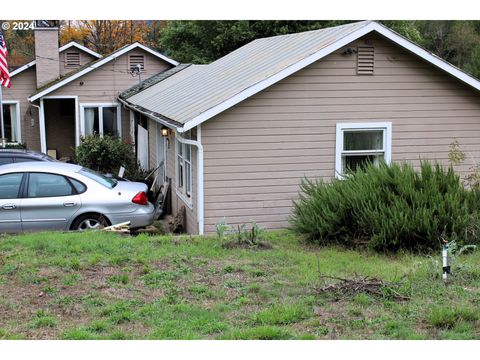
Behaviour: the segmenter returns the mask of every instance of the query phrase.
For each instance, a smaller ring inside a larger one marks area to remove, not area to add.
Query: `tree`
[[[348,21],[263,21],[244,20],[236,21],[204,20],[202,21],[172,21],[161,31],[159,44],[161,48],[167,51],[170,56],[181,62],[208,63],[219,58],[257,38],[311,30],[348,23]]]

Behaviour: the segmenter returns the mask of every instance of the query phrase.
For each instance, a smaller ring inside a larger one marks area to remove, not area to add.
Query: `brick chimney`
[[[58,21],[41,20],[39,21],[35,21],[35,28],[34,32],[35,42],[35,51],[36,71],[37,89],[56,79],[60,76],[59,51],[59,34]]]

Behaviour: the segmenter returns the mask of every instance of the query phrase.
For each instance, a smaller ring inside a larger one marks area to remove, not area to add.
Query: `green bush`
[[[295,202],[291,223],[294,230],[306,236],[308,240],[321,243],[329,243],[334,242],[349,245],[365,242],[374,249],[380,251],[396,251],[400,249],[423,251],[440,248],[443,239],[466,243],[478,242],[478,235],[476,231],[471,231],[471,226],[477,218],[479,199],[479,191],[465,189],[451,167],[446,168],[423,161],[419,171],[415,171],[410,164],[381,164],[377,166],[371,165],[352,174],[343,180],[333,179],[329,184],[319,180],[312,181],[307,179],[302,180],[300,199]]]
[[[136,158],[133,145],[125,142],[120,138],[109,136],[101,137],[97,134],[81,138],[81,144],[75,150],[75,162],[85,167],[105,173],[117,174],[122,165],[126,169],[124,177],[131,180],[137,180],[144,177],[145,171],[141,167]]]

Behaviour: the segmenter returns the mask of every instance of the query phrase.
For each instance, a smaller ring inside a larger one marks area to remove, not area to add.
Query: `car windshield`
[[[118,181],[114,179],[110,178],[107,177],[97,172],[90,169],[84,168],[83,168],[78,172],[81,174],[93,180],[106,187],[111,189],[115,187],[117,185]]]

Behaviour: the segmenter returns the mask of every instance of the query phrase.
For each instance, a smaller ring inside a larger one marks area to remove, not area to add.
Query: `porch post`
[[[0,118],[1,130],[0,137],[2,141],[2,147],[5,147],[5,141],[6,143],[5,136],[4,126],[3,109],[3,105],[2,90],[2,86],[0,83]]]
[[[40,99],[39,120],[41,149],[41,153],[47,154],[46,133],[45,128],[45,124],[44,103],[44,99],[42,98]]]

